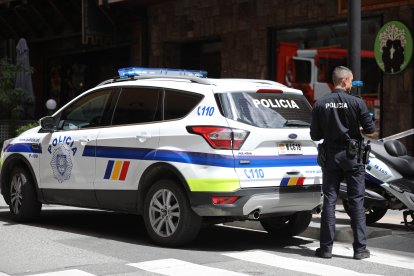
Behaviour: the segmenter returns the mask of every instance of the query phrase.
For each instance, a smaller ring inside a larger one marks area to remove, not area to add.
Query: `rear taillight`
[[[240,149],[250,132],[244,130],[225,127],[211,126],[188,126],[187,128],[188,132],[195,134],[201,135],[214,149],[232,149],[236,150]]]
[[[238,198],[238,196],[213,196],[212,199],[212,203],[215,205],[222,205],[233,204]]]

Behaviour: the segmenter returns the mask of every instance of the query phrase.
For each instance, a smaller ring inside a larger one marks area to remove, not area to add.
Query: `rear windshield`
[[[258,127],[263,128],[309,127],[311,119],[311,106],[303,95],[288,94],[280,93],[265,93],[241,92],[235,93],[221,93],[219,97],[223,109],[224,117]]]

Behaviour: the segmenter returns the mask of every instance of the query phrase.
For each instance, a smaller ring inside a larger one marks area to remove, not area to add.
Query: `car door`
[[[102,129],[98,136],[96,151],[96,165],[95,190],[100,208],[124,211],[136,211],[137,190],[140,177],[144,171],[153,161],[159,141],[159,128],[161,117],[161,112],[162,90],[157,88],[139,87],[123,87],[116,105],[111,126]]]
[[[57,131],[48,134],[42,139],[41,144],[44,153],[40,158],[40,181],[39,186],[42,191],[44,197],[47,202],[88,207],[96,207],[97,203],[93,188],[93,183],[95,175],[95,157],[96,139],[102,126],[106,124],[106,115],[105,111],[109,106],[111,95],[111,89],[107,89],[86,94],[80,97],[61,111],[55,116],[58,124]]]

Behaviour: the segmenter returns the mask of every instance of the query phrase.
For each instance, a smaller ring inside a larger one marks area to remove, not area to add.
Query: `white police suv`
[[[271,81],[242,79],[208,79],[205,71],[136,68],[119,69],[119,77],[106,81],[72,100],[53,115],[40,119],[40,126],[27,131],[16,138],[4,141],[1,158],[1,192],[10,209],[11,215],[15,220],[23,222],[35,219],[39,216],[42,204],[58,204],[111,210],[142,215],[149,235],[156,243],[166,246],[179,246],[194,239],[198,233],[202,222],[215,223],[249,219],[258,220],[269,233],[278,236],[296,236],[308,227],[312,214],[321,205],[321,171],[316,161],[317,149],[309,134],[311,107],[301,92]]]

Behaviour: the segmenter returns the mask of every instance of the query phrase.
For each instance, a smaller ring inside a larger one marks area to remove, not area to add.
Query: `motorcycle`
[[[388,209],[395,210],[403,210],[403,217],[405,226],[410,229],[414,229],[414,157],[407,155],[406,147],[398,139],[414,134],[414,128],[376,141],[371,141],[371,151],[369,155],[369,160],[365,167],[366,174],[365,179],[365,197],[366,223],[371,224],[378,221],[386,214]],[[341,183],[339,195],[342,201],[345,211],[349,214],[349,206],[347,198],[347,190],[346,183]],[[411,216],[411,221],[406,220]]]

